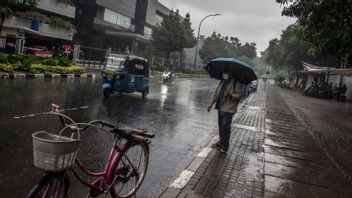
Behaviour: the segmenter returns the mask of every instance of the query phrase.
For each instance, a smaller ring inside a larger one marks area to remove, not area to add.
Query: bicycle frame
[[[86,175],[98,178],[93,181],[89,183],[89,182],[83,179],[80,175],[74,168],[70,168],[78,180],[84,185],[90,188],[90,196],[94,197],[100,195],[98,194],[107,193],[117,182],[121,182],[122,178],[116,177],[121,173],[126,170],[127,166],[125,165],[114,172],[115,167],[117,166],[120,161],[122,157],[129,147],[133,146],[134,140],[127,139],[127,142],[121,145],[118,144],[119,136],[115,133],[114,140],[104,170],[101,172],[94,172],[89,170],[85,168],[83,164],[76,158],[75,162],[81,171],[85,173]],[[58,115],[62,124],[63,124],[64,128],[61,132],[72,125],[76,131],[83,131],[91,126],[93,126],[96,124],[100,124],[99,128],[103,128],[105,125],[109,128],[114,128],[115,126],[111,124],[99,120],[95,120],[88,123],[76,123],[68,117],[64,115],[59,113],[57,104],[52,104],[52,110],[49,114]],[[56,190],[55,194],[55,198],[57,197],[63,184],[63,179],[59,184]],[[66,124],[64,118],[70,120],[73,124]],[[78,128],[77,124],[78,125],[83,125],[83,128]],[[50,183],[49,189],[51,185]]]
[[[76,163],[80,169],[81,170],[88,176],[97,177],[97,179],[90,183],[83,179],[81,177],[77,171],[75,169],[71,168],[71,169],[79,181],[84,185],[90,188],[90,195],[92,196],[96,196],[102,193],[105,193],[109,191],[114,185],[116,181],[116,177],[113,177],[117,174],[114,174],[114,168],[115,168],[122,157],[124,153],[130,146],[130,142],[128,141],[124,143],[120,148],[117,143],[118,138],[115,137],[114,140],[105,168],[102,172],[93,172],[85,168],[83,164],[77,159],[76,158]],[[119,171],[123,171],[121,170],[116,170]]]

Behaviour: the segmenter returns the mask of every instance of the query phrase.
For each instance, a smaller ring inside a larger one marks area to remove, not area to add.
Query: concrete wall
[[[59,2],[56,0],[40,0],[38,3],[37,8],[47,11],[62,15],[67,16],[65,17],[74,18],[75,16],[75,11],[76,11],[75,7],[65,3]]]
[[[156,6],[156,10],[164,15],[169,15],[171,11],[171,10],[159,2],[158,2]]]
[[[96,3],[101,6],[105,7],[112,10],[129,17],[133,19],[135,18],[136,2],[136,0],[97,0]]]
[[[150,25],[155,26],[157,22],[155,17],[158,1],[159,0],[149,0],[148,3],[148,8],[146,18],[146,23]]]
[[[149,25],[156,26],[159,21],[156,20],[156,16],[155,16],[157,12],[158,12],[165,16],[170,14],[171,10],[162,4],[157,0],[149,0],[148,3],[147,17],[146,21]]]

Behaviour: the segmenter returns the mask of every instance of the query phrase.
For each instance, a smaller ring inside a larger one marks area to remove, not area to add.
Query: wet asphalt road
[[[66,109],[65,113],[71,117],[77,122],[85,122],[96,119],[104,120],[122,126],[146,128],[155,133],[156,137],[152,141],[149,167],[147,175],[137,197],[152,196],[171,181],[209,140],[214,135],[213,130],[216,125],[216,112],[207,113],[206,109],[210,96],[214,90],[217,82],[209,79],[178,79],[171,84],[163,85],[160,79],[151,78],[150,95],[143,101],[140,94],[113,95],[110,99],[103,99],[100,78],[95,79],[39,80],[1,80],[0,85],[0,160],[0,197],[23,197],[36,183],[44,173],[33,166],[31,133],[41,130],[56,132],[60,129],[60,124],[56,117],[45,117],[36,113],[48,112],[51,103],[57,103],[61,109]],[[93,131],[88,131],[81,134],[82,138],[79,157],[93,170],[99,170],[104,166],[105,160],[110,149],[111,137],[104,133]],[[83,197],[89,190],[79,183],[75,178],[71,176],[72,188],[71,197]]]

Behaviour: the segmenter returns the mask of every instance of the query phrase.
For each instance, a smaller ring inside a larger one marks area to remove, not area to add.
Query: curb
[[[200,167],[211,151],[213,150],[212,145],[218,141],[218,137],[217,132],[213,131],[214,136],[205,144],[203,148],[192,160],[189,164],[187,164],[183,171],[165,188],[160,190],[158,195],[155,195],[159,198],[162,198],[177,197],[188,183],[192,177]],[[246,107],[246,102],[245,104],[243,101],[239,104],[238,108],[238,112],[242,111],[242,109]],[[233,121],[231,124],[237,127],[240,127]],[[216,130],[218,129],[214,129],[212,130]],[[246,97],[245,102],[247,99]]]
[[[166,189],[164,189],[158,197],[161,198],[176,197],[181,191],[189,181],[208,155],[212,150],[211,145],[217,141],[218,137],[216,135],[211,138],[203,148],[193,159],[179,175]]]
[[[29,74],[19,73],[11,74],[7,73],[3,73],[1,74],[0,75],[0,79],[63,79],[82,78],[96,78],[96,74]]]

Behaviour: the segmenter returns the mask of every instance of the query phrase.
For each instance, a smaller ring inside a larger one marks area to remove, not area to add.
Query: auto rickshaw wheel
[[[104,89],[103,93],[104,97],[109,98],[112,93],[112,90],[110,89]]]
[[[144,98],[148,95],[149,91],[148,89],[144,89],[142,92],[142,97]]]

